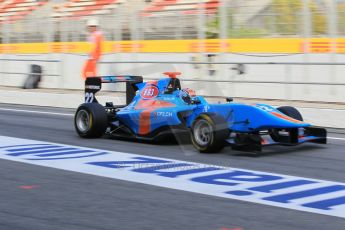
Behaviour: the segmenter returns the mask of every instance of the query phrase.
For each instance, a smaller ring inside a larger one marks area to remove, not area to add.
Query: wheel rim
[[[213,131],[212,127],[207,121],[203,120],[198,120],[200,121],[197,121],[194,127],[193,133],[195,138],[196,143],[202,146],[205,146],[209,144],[213,136]]]
[[[90,127],[90,117],[88,112],[84,110],[80,110],[77,114],[76,120],[76,124],[80,132],[84,133],[88,131]]]

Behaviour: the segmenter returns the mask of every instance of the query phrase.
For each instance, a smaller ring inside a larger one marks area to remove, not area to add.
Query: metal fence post
[[[122,23],[121,18],[122,20],[123,15],[122,11],[118,8],[116,10],[116,18],[115,16],[116,24],[116,28],[115,33],[116,33],[114,37],[115,37],[116,42],[119,42],[123,40],[123,36],[122,31],[123,30]],[[117,54],[117,59],[121,61],[121,50],[119,44],[117,44],[116,43],[115,48],[116,46],[115,51]]]
[[[177,30],[176,28],[175,35],[176,39],[181,39],[183,38],[182,34],[183,26],[183,16],[179,11],[177,15],[177,20],[176,20],[178,23]]]
[[[205,18],[205,14],[204,3],[199,1],[198,6],[197,26],[197,34],[199,42],[198,42],[196,51],[199,57],[200,61],[205,61]],[[203,65],[200,69],[200,74],[203,75],[205,74],[206,70]]]
[[[138,49],[138,44],[137,44],[139,39],[138,30],[138,12],[136,11],[135,10],[132,14],[133,16],[130,24],[131,28],[130,27],[131,35],[131,42],[132,40],[131,47],[131,54],[132,60],[137,61],[138,59],[138,53],[137,55]],[[137,71],[138,63],[133,63],[134,74],[136,75],[138,74]]]
[[[205,11],[204,4],[203,2],[199,2],[198,5],[198,37],[199,40],[204,40],[205,38],[205,29],[204,31],[205,23]],[[203,48],[201,51],[205,52],[204,51]],[[203,47],[204,49],[204,46]]]
[[[303,58],[304,62],[308,63],[309,62],[310,44],[311,41],[310,41],[312,34],[312,29],[311,31],[312,26],[310,9],[309,6],[310,0],[303,0],[303,28],[304,42],[303,51],[304,53]],[[304,79],[305,81],[309,81],[309,68],[307,65],[304,69]],[[304,88],[305,93],[308,94],[309,92],[309,87],[305,85]]]
[[[228,1],[226,0],[222,0],[218,8],[219,12],[219,17],[218,19],[220,23],[219,24],[219,36],[221,44],[220,45],[221,57],[221,61],[224,62],[226,61],[227,52],[228,26]],[[229,70],[228,66],[225,66],[225,68],[220,68],[220,70],[218,74],[220,77],[225,76],[229,76]],[[235,84],[232,84],[232,92],[235,92]]]
[[[330,62],[337,62],[337,55],[336,57],[337,51],[337,29],[338,21],[336,5],[336,1],[334,0],[330,0],[329,3],[328,10],[329,14],[328,26],[329,24],[329,36],[331,39],[331,45],[330,43],[331,49]],[[336,82],[337,80],[337,75],[336,66],[330,66],[330,82]],[[330,86],[330,94],[332,95],[336,95],[337,93],[337,88],[334,86]]]
[[[5,44],[9,44],[10,42],[10,25],[11,24],[7,23],[3,25],[5,25],[5,38],[4,41],[5,39]]]

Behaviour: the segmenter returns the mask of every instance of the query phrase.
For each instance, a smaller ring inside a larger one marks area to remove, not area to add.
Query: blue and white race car
[[[154,81],[143,82],[142,76],[112,76],[88,78],[85,83],[85,101],[76,111],[74,120],[76,132],[82,137],[87,138],[101,137],[105,134],[120,137],[151,140],[181,132],[187,132],[194,146],[198,151],[208,153],[219,152],[224,146],[229,145],[235,150],[256,151],[261,151],[263,146],[272,145],[295,145],[307,142],[326,144],[327,140],[327,134],[326,129],[312,126],[305,122],[297,109],[287,106],[277,108],[264,104],[249,105],[240,103],[234,103],[231,98],[227,98],[224,104],[209,104],[204,97],[195,95],[194,91],[190,89],[181,89],[180,80],[176,77],[181,73],[173,72],[166,72],[167,77]],[[104,106],[98,103],[95,94],[100,91],[103,83],[119,83],[126,82],[126,105],[115,105],[111,102],[107,102]]]

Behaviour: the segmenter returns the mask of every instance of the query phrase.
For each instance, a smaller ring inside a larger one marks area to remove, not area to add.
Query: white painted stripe
[[[48,112],[42,111],[28,110],[18,109],[4,108],[0,108],[0,111],[4,111],[19,112],[29,113],[42,114],[54,115],[65,116],[74,116],[74,114],[64,113]]]
[[[339,140],[344,140],[345,142],[345,138],[331,137],[327,137],[328,139]]]
[[[319,180],[286,175],[235,168],[229,168],[190,162],[119,152],[109,151],[30,140],[0,136],[0,159],[4,159],[71,171],[150,185],[226,198],[303,211],[345,218],[345,183]],[[74,149],[64,152],[54,150],[54,148],[67,147]]]
[[[0,111],[4,111],[21,112],[28,113],[45,114],[52,115],[69,116],[74,116],[74,114],[66,113],[49,112],[40,111],[32,110],[17,109],[5,108],[0,108]],[[331,137],[327,137],[328,139],[339,140],[344,140],[345,142],[345,138]]]
[[[18,109],[4,108],[0,108],[0,111],[5,111],[20,112],[29,113],[44,114],[51,115],[68,116],[74,116],[74,114],[64,113],[48,112],[42,111],[30,110]],[[326,137],[329,139],[336,140],[340,140],[345,141],[345,138],[331,137]]]

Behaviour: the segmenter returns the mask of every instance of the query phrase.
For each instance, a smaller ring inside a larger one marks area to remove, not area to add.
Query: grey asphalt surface
[[[41,230],[60,229],[77,230],[102,229],[106,230],[129,229],[202,229],[209,230],[231,229],[242,230],[279,230],[322,229],[345,230],[345,219],[234,200],[220,198],[187,192],[95,176],[38,166],[4,160],[0,160],[0,230],[20,230],[24,229]],[[154,144],[123,141],[104,138],[91,140],[80,139],[74,131],[73,116],[42,114],[0,110],[0,135],[52,142],[153,156],[225,166],[307,177],[341,182],[345,182],[345,140],[330,140],[327,146],[308,144],[292,148],[280,147],[269,147],[260,158],[229,149],[225,149],[221,153],[209,155],[196,153],[191,145],[180,146],[175,143]],[[0,104],[0,109],[4,108],[73,114],[75,110],[43,107],[20,106]],[[20,189],[24,185],[35,185],[34,189]],[[330,134],[330,136],[345,138],[345,134]]]

